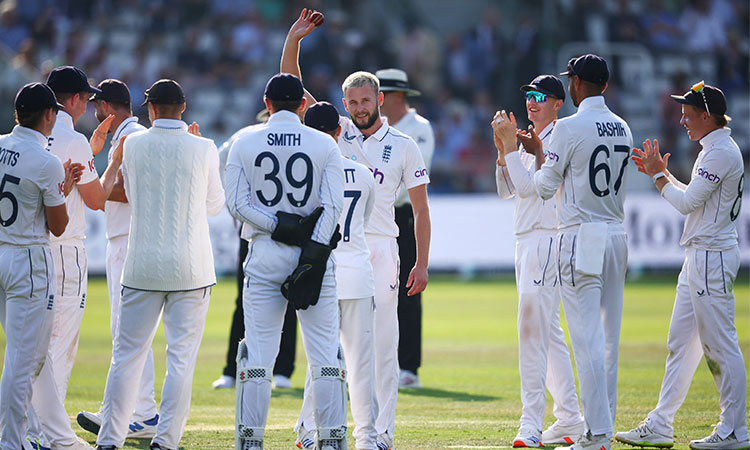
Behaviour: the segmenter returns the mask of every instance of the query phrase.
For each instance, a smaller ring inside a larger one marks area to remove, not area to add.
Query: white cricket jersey
[[[106,201],[105,208],[106,236],[109,239],[129,234],[130,224],[131,208],[129,203],[118,202],[114,201]],[[135,132],[147,129],[138,123],[138,117],[127,117],[118,127],[113,136],[108,156],[109,163],[111,163],[112,155],[120,140],[123,136],[127,136]]]
[[[536,156],[526,153],[520,146],[519,151],[510,153],[505,158],[506,166],[497,166],[496,171],[497,190],[500,197],[505,199],[514,197],[514,230],[516,235],[539,229],[544,230],[556,230],[558,223],[554,201],[542,199],[537,192],[533,181],[533,177],[536,170]],[[538,134],[542,142],[542,146],[546,159],[551,135],[555,124],[554,120],[549,124]]]
[[[63,111],[58,111],[56,123],[49,138],[49,151],[60,159],[63,163],[70,159],[72,164],[77,163],[81,164],[84,168],[79,181],[66,198],[66,205],[69,221],[65,231],[61,236],[57,237],[50,234],[50,242],[70,240],[83,240],[85,236],[86,223],[84,213],[84,202],[80,194],[78,186],[93,182],[99,182],[90,145],[85,136],[74,129],[72,118],[69,114]]]
[[[391,126],[409,137],[410,137],[416,142],[421,154],[426,168],[429,171],[431,167],[431,163],[434,152],[435,141],[433,129],[429,121],[425,118],[418,114],[414,108],[410,108],[408,112],[396,123]],[[408,192],[405,188],[402,188],[399,193],[394,206],[400,206],[410,203]]]
[[[46,223],[45,206],[61,206],[66,201],[63,194],[64,170],[59,159],[46,151],[47,137],[35,130],[16,125],[10,134],[0,136],[0,245],[9,244],[21,246],[34,245],[50,245]]]
[[[337,290],[339,299],[356,299],[374,296],[374,281],[373,270],[370,260],[370,252],[365,239],[365,228],[373,209],[375,194],[375,185],[370,171],[362,165],[342,157],[344,176],[344,206],[339,222],[342,238],[334,252],[336,267]]]
[[[318,206],[323,206],[324,210],[316,225],[312,235],[314,241],[325,244],[329,242],[342,210],[344,177],[340,153],[335,141],[329,135],[302,124],[298,116],[290,111],[280,111],[273,114],[266,124],[260,124],[244,132],[234,143],[229,152],[225,175],[227,205],[233,217],[251,226],[251,234],[246,236],[243,223],[243,238],[253,238],[271,235],[277,223],[275,212],[280,211],[307,216]]]
[[[583,99],[576,114],[558,120],[550,137],[546,161],[533,177],[537,191],[542,198],[549,199],[557,192],[556,206],[560,229],[590,222],[621,223],[624,219],[624,204],[627,180],[626,171],[633,143],[630,129],[626,122],[608,109],[602,96],[594,96]]]
[[[395,222],[394,204],[401,185],[408,189],[429,183],[429,174],[415,141],[389,125],[386,119],[381,127],[367,139],[350,119],[342,116],[339,121],[342,129],[338,144],[342,154],[347,158],[364,165],[372,172],[376,187],[375,201],[372,216],[366,228],[366,233],[397,238],[398,228]]]
[[[662,191],[662,196],[680,212],[686,216],[680,245],[701,250],[724,251],[738,246],[735,220],[739,215],[742,203],[742,195],[744,176],[742,155],[738,146],[731,136],[731,129],[721,128],[713,131],[699,140],[702,148],[694,164],[690,182],[685,189],[668,183]]]

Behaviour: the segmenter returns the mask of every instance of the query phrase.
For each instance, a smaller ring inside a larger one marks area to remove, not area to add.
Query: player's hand
[[[123,157],[123,153],[124,143],[127,137],[128,136],[123,136],[118,143],[117,147],[116,147],[111,156],[112,156],[112,162],[117,164],[121,164]]]
[[[493,119],[493,127],[494,133],[502,142],[502,148],[504,155],[517,150],[516,147],[516,121],[513,113],[511,112],[509,116],[504,109],[496,113]]]
[[[199,125],[194,121],[188,126],[188,133],[197,136],[202,136],[199,129]]]
[[[72,190],[73,187],[80,179],[84,169],[84,166],[79,163],[72,163],[71,159],[68,159],[63,165],[65,176],[63,184],[64,194],[67,197]]]
[[[493,141],[498,153],[497,162],[496,160],[497,165],[504,166],[506,165],[505,160],[504,150],[502,140],[496,135],[494,131],[496,126],[495,122],[499,115],[499,111],[497,111],[490,124],[493,130]]]
[[[526,131],[518,130],[517,129],[516,136],[521,143],[527,153],[534,155],[536,155],[543,151],[542,148],[542,142],[531,124]]]
[[[652,176],[660,172],[665,172],[666,174],[668,160],[671,154],[667,153],[662,157],[659,151],[659,144],[657,138],[652,141],[646,139],[643,144],[643,150],[636,148],[632,149],[635,154],[632,158],[639,171],[648,175],[648,176]]]
[[[300,40],[309,35],[316,28],[324,23],[324,15],[317,11],[303,8],[298,19],[291,27],[288,33],[288,36],[297,40]]]
[[[407,280],[406,286],[408,290],[406,295],[411,296],[420,293],[425,290],[428,280],[428,272],[426,267],[419,265],[415,265],[410,272],[409,276]]]
[[[90,144],[92,151],[93,155],[97,155],[103,148],[106,141],[106,137],[110,130],[112,122],[116,116],[112,115],[109,115],[100,123],[94,131],[92,135],[90,140]]]

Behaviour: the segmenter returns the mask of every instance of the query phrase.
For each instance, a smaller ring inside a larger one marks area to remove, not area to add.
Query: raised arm
[[[316,11],[303,8],[299,17],[291,27],[287,35],[282,52],[280,66],[280,72],[293,74],[302,80],[301,71],[299,65],[299,57],[300,43],[302,39],[310,34],[314,29],[323,24],[324,20],[323,14]],[[308,107],[317,102],[313,96],[305,89],[305,95]]]

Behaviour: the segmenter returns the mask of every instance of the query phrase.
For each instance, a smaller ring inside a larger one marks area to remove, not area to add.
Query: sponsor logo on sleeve
[[[543,154],[545,155],[545,159],[550,160],[554,160],[555,162],[559,162],[559,156],[557,153],[549,151],[547,151]]]
[[[720,182],[721,178],[717,175],[710,172],[701,167],[702,168],[698,168],[697,173],[698,176],[704,178],[709,181],[716,183]]]
[[[92,172],[96,172],[96,169],[94,164],[94,160],[92,158],[88,163],[89,170]]]
[[[415,171],[414,176],[417,178],[423,177],[428,175],[428,172],[426,168],[420,168]]]

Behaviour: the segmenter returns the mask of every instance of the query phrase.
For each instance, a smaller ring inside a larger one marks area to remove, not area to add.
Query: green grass
[[[398,449],[488,448],[507,448],[517,429],[520,410],[516,325],[516,292],[512,279],[478,281],[466,283],[447,278],[434,278],[424,297],[424,341],[423,364],[420,374],[425,389],[400,391],[397,415],[396,445]],[[617,430],[630,429],[638,423],[656,403],[666,356],[666,340],[676,281],[676,275],[627,283],[620,352]],[[211,389],[211,383],[220,373],[224,363],[230,317],[234,307],[235,287],[234,280],[224,280],[214,289],[195,375],[190,415],[181,449],[230,449],[234,442],[234,391]],[[102,396],[111,353],[108,300],[104,280],[92,280],[89,284],[88,306],[82,329],[77,362],[71,378],[66,407],[80,436],[93,443],[96,438],[75,425],[75,414],[82,409],[96,410]],[[696,374],[686,401],[676,417],[675,432],[677,447],[686,449],[688,441],[708,435],[719,414],[718,394],[706,365],[702,363]],[[266,436],[266,449],[293,449],[294,437],[292,430],[302,399],[304,355],[300,342],[296,370],[292,378],[293,390],[275,391],[272,398]],[[745,278],[736,285],[736,323],[743,352],[747,355],[750,348],[750,284]],[[160,329],[154,347],[158,384],[164,378],[165,337]],[[148,449],[149,440],[127,440],[125,448]],[[553,421],[550,400],[548,404],[546,426]]]

